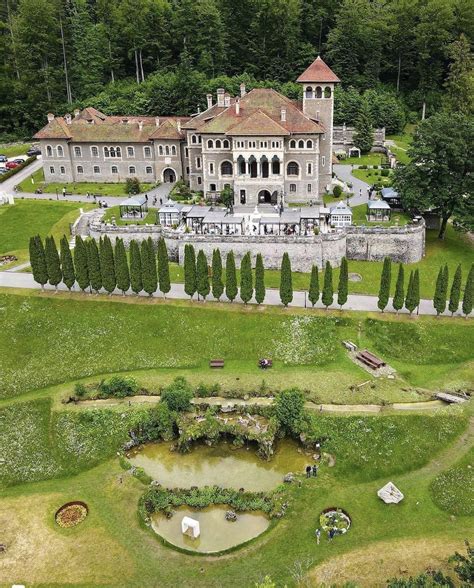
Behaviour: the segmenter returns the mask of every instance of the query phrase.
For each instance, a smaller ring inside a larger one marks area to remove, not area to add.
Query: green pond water
[[[159,512],[152,515],[152,527],[154,531],[175,546],[193,551],[207,553],[226,550],[234,546],[245,542],[259,535],[268,528],[270,521],[264,514],[256,512],[237,513],[237,521],[231,523],[225,519],[225,513],[228,507],[220,505],[217,505],[198,510],[194,510],[187,507],[181,507],[176,510],[174,515],[169,519]],[[181,522],[184,516],[188,516],[200,522],[200,536],[194,539],[182,533],[181,528]]]
[[[303,472],[306,466],[313,462],[311,457],[298,450],[298,445],[290,440],[282,440],[278,442],[274,455],[268,462],[258,456],[254,447],[234,449],[227,443],[221,443],[212,447],[202,444],[196,444],[190,452],[184,454],[170,451],[171,443],[150,443],[139,447],[128,453],[129,460],[134,466],[141,467],[149,475],[163,486],[187,488],[194,486],[217,485],[223,487],[238,489],[243,488],[248,491],[268,491],[282,483],[284,475],[289,472],[298,473]]]

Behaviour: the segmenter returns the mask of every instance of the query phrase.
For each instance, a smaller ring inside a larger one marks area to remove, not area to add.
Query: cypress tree
[[[380,286],[379,291],[378,304],[378,308],[383,312],[386,307],[387,306],[390,294],[391,278],[391,261],[389,257],[385,257],[383,264],[383,269],[382,269]]]
[[[444,268],[440,267],[437,278],[433,300],[433,305],[437,312],[438,317],[444,310],[446,302],[443,307],[442,295],[443,283],[442,285],[443,279],[443,269]]]
[[[449,285],[449,272],[447,264],[445,264],[443,272],[443,294],[445,302],[447,302],[448,293]]]
[[[414,273],[412,270],[410,273],[407,289],[407,292],[405,302],[405,308],[410,311],[410,316],[416,307],[416,302],[414,298]]]
[[[419,271],[417,268],[414,273],[413,281],[412,286],[412,300],[414,307],[414,309],[418,309],[420,302],[420,284]]]
[[[232,302],[236,298],[238,291],[237,286],[237,282],[235,260],[233,251],[231,249],[226,257],[226,284],[225,289],[226,297]]]
[[[207,259],[205,255],[203,250],[199,250],[197,258],[196,273],[197,289],[198,295],[202,296],[204,301],[209,294],[210,290],[209,280]]]
[[[323,285],[322,298],[322,302],[327,309],[333,302],[334,291],[333,288],[332,271],[332,267],[329,261],[327,260],[325,268]]]
[[[251,262],[250,252],[247,252],[242,259],[240,269],[240,297],[246,305],[251,299],[253,295],[253,280]]]
[[[95,239],[89,239],[86,243],[87,256],[89,273],[90,285],[91,289],[98,293],[102,287],[102,280],[100,267],[99,252]]]
[[[130,275],[126,253],[124,244],[123,239],[117,238],[115,244],[115,254],[114,258],[115,262],[115,272],[117,287],[121,290],[123,295],[125,295],[125,293],[130,287]]]
[[[467,317],[471,312],[473,308],[474,288],[474,263],[470,269],[465,286],[463,298],[462,309],[463,314]]]
[[[116,280],[114,258],[112,245],[109,238],[106,234],[103,239],[100,240],[99,245],[99,253],[100,265],[102,280],[102,284],[105,290],[110,294],[116,289]]]
[[[400,263],[399,268],[396,285],[394,298],[393,299],[393,306],[397,313],[403,308],[404,302],[404,268],[402,263]]]
[[[136,240],[132,240],[130,243],[130,279],[132,291],[137,295],[143,290],[142,269],[141,257],[140,248]]]
[[[255,278],[255,298],[257,303],[260,304],[265,300],[266,288],[265,290],[264,270],[263,259],[260,253],[256,255]]]
[[[165,298],[171,287],[170,280],[169,263],[168,254],[166,244],[164,238],[160,238],[158,242],[158,249],[157,253],[158,261],[158,274],[159,288]]]
[[[51,285],[55,286],[56,290],[58,285],[62,279],[62,274],[60,264],[60,260],[57,248],[55,242],[54,237],[50,236],[45,238],[45,257],[48,276],[48,280]]]
[[[215,299],[220,300],[224,290],[224,287],[222,279],[222,261],[221,257],[220,250],[216,248],[213,250],[212,263],[212,294]]]
[[[152,240],[150,236],[149,238],[141,242],[142,281],[143,283],[143,288],[151,297],[155,291],[156,292],[158,284],[156,262],[154,248]]]
[[[284,252],[281,264],[280,277],[280,297],[281,301],[286,308],[293,299],[293,294],[292,277],[291,264],[289,256],[287,252]]]
[[[338,288],[338,303],[341,309],[343,305],[347,302],[348,294],[348,263],[346,257],[342,257],[340,270]]]
[[[74,253],[74,264],[77,283],[83,292],[86,288],[90,287],[90,283],[86,245],[80,235],[76,235]]]
[[[459,306],[461,290],[462,274],[461,263],[457,267],[453,280],[452,287],[451,287],[449,304],[448,308],[452,315],[458,310]]]
[[[34,279],[38,283],[40,284],[43,289],[48,280],[48,276],[46,262],[45,253],[41,237],[39,235],[30,238],[29,245],[29,250],[30,262]]]
[[[72,256],[70,248],[69,243],[65,235],[64,234],[60,241],[60,253],[61,265],[63,277],[63,281],[70,291],[76,280],[75,273]]]
[[[319,287],[319,282],[318,267],[315,265],[312,266],[310,281],[308,297],[313,307],[319,299],[320,292]]]
[[[184,251],[184,289],[186,293],[192,298],[195,293],[197,288],[196,277],[196,260],[194,248],[192,244],[186,244]]]

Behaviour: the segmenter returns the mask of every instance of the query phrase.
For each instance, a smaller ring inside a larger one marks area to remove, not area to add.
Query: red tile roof
[[[250,136],[254,135],[277,136],[281,136],[290,135],[289,131],[269,117],[269,116],[259,109],[235,124],[226,134],[230,136]]]
[[[324,61],[318,56],[312,64],[298,77],[297,82],[308,83],[318,82],[335,83],[341,82],[340,80]]]

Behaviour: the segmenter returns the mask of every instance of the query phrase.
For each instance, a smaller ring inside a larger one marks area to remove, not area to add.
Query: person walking
[[[312,467],[312,473],[313,477],[317,477],[318,469],[318,467],[315,463]]]
[[[67,197],[66,196],[66,189],[67,188],[63,187],[62,192],[63,198]]]
[[[317,541],[317,545],[321,544],[320,543],[321,532],[320,528],[317,528],[315,532],[316,539]]]
[[[306,477],[309,478],[311,477],[311,473],[312,469],[310,465],[309,464],[306,468]]]

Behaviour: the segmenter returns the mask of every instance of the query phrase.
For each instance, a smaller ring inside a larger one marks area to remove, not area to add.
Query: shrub
[[[220,384],[218,383],[207,385],[201,382],[197,387],[195,392],[196,396],[202,398],[216,396],[220,394],[221,388]]]
[[[36,156],[32,156],[25,160],[24,162],[13,169],[7,171],[7,172],[0,176],[0,183],[4,182],[5,181],[9,178],[16,174],[26,167],[31,163],[37,159],[37,157]]]
[[[365,164],[361,165],[360,164],[359,169],[368,169],[368,166]]]
[[[176,420],[176,413],[171,412],[166,403],[160,402],[158,405],[149,410],[145,418],[142,419],[138,427],[134,432],[140,442],[155,441],[160,439],[167,440],[171,440],[174,436],[174,432]]]
[[[134,395],[139,389],[138,383],[131,377],[127,378],[119,376],[115,376],[107,381],[103,381],[99,384],[98,389],[100,395],[111,396],[121,398]]]
[[[165,403],[171,411],[181,412],[189,410],[191,407],[191,400],[193,397],[193,392],[187,381],[182,377],[177,377],[170,385],[163,389],[161,396],[161,400]]]
[[[183,180],[178,180],[175,184],[169,196],[174,196],[178,200],[185,200],[185,201],[193,199],[193,193]]]
[[[376,170],[380,167],[378,165],[374,165],[372,166],[374,170]]]
[[[131,195],[138,194],[139,194],[141,190],[140,181],[135,177],[131,178],[126,178],[125,189],[126,193]]]
[[[85,396],[87,392],[87,390],[84,384],[80,383],[76,383],[74,389],[74,393],[77,397],[81,398]]]
[[[342,189],[340,185],[335,185],[333,189],[333,193],[334,197],[339,198],[342,194]]]
[[[294,388],[292,389],[284,390],[278,393],[275,400],[275,415],[281,427],[286,431],[292,433],[296,433],[300,430],[304,409],[304,394],[298,389]]]
[[[386,169],[382,169],[381,174],[381,176],[386,177],[388,177],[390,174],[390,170]]]

